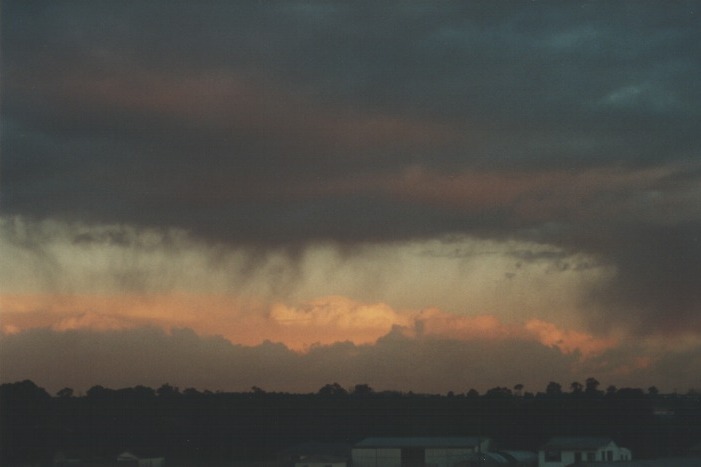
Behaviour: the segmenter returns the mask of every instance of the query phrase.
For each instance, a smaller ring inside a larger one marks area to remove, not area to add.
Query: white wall
[[[574,463],[574,452],[570,451],[561,451],[561,458],[559,462],[545,462],[545,453],[542,449],[539,453],[539,467],[563,467],[568,465]]]
[[[391,448],[352,448],[352,455],[353,467],[401,467],[401,449]]]
[[[397,448],[386,448],[382,449],[372,448],[353,448],[352,453],[352,462],[353,467],[401,467],[401,449]],[[427,448],[425,451],[425,462],[429,465],[439,467],[450,467],[459,461],[467,459],[474,450],[470,448]]]
[[[466,448],[430,448],[425,450],[425,460],[426,464],[433,465],[437,467],[450,467],[459,461],[467,459],[474,449]]]
[[[625,460],[631,460],[632,458],[630,450],[617,446],[613,441],[607,445],[595,451],[595,461],[605,461],[609,460],[607,456],[608,451],[612,451],[612,457],[611,461],[615,462]],[[591,451],[582,450],[574,451],[561,451],[561,458],[559,462],[545,462],[545,452],[541,449],[538,456],[539,461],[538,463],[539,467],[563,467],[575,462],[575,452],[581,452],[582,454],[581,458],[584,462],[588,460],[586,453]]]

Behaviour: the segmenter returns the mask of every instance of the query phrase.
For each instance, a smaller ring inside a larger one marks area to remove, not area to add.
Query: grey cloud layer
[[[555,375],[569,374],[574,358],[531,342],[478,341],[466,342],[406,338],[397,330],[388,334],[375,345],[361,346],[345,343],[315,347],[307,354],[296,354],[282,345],[267,342],[255,347],[237,346],[221,338],[201,338],[189,329],[176,329],[170,335],[156,329],[142,328],[133,330],[98,333],[91,331],[71,331],[60,333],[45,329],[37,329],[10,336],[0,336],[3,381],[31,379],[53,391],[69,385],[84,390],[97,383],[110,387],[130,386],[135,381],[156,387],[166,381],[183,388],[191,386],[213,390],[248,390],[253,384],[268,390],[315,391],[326,383],[337,381],[345,386],[365,382],[377,389],[413,390],[430,392],[463,391],[476,386],[481,390],[498,385],[510,384],[515,379],[533,388],[543,386]],[[485,363],[485,353],[502,363],[498,365]],[[59,354],[51,349],[65,349]],[[30,362],[26,355],[34,355]]]
[[[353,2],[76,2],[8,1],[3,4],[2,205],[5,214],[184,228],[204,237],[267,244],[301,243],[322,238],[345,241],[386,240],[460,232],[501,237],[522,236],[600,255],[619,269],[619,280],[593,298],[605,306],[637,312],[647,330],[673,323],[698,329],[701,251],[699,244],[699,172],[701,80],[701,17],[698,2],[635,1],[517,2],[444,2],[437,6],[421,2],[397,5]],[[561,209],[546,209],[561,202],[564,194],[546,184],[526,195],[537,215],[526,215],[511,205],[488,200],[467,209],[453,198],[445,203],[386,190],[417,170],[435,174],[439,182],[423,191],[440,190],[442,180],[465,171],[494,173],[508,192],[514,173],[538,176],[613,168],[624,171],[646,168],[668,169],[668,175],[649,183],[609,190],[604,179],[597,195],[574,198]]]
[[[68,385],[81,392],[96,384],[117,388],[143,384],[155,387],[168,382],[181,388],[194,387],[200,389],[246,391],[255,385],[270,391],[314,392],[325,384],[336,381],[345,386],[366,383],[379,390],[388,389],[435,393],[464,392],[473,387],[481,391],[493,387],[523,383],[528,391],[543,391],[549,381],[558,381],[564,386],[592,375],[607,385],[642,387],[654,384],[664,391],[675,389],[685,390],[699,384],[696,376],[701,368],[701,353],[698,346],[667,355],[646,367],[635,367],[642,348],[610,350],[590,363],[578,362],[576,355],[565,355],[534,342],[521,341],[485,340],[460,341],[404,337],[398,328],[380,339],[376,345],[362,346],[344,343],[312,348],[308,354],[296,354],[282,345],[267,342],[255,347],[238,346],[218,337],[200,337],[188,329],[174,329],[170,335],[151,327],[119,331],[97,332],[85,330],[57,332],[46,329],[36,329],[14,335],[0,335],[0,362],[3,368],[2,382],[30,379],[54,392]]]

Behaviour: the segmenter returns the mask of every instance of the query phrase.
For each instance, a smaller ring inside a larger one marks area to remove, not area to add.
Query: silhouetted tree
[[[606,390],[606,395],[609,396],[613,396],[615,395],[617,391],[617,387],[614,385],[609,385]]]
[[[322,396],[338,396],[347,395],[347,392],[341,385],[336,382],[331,384],[327,384],[318,390],[318,394]]]
[[[133,388],[134,389],[134,393],[137,398],[145,400],[154,398],[156,396],[156,392],[153,388],[141,385],[138,385]]]
[[[570,384],[571,392],[574,394],[578,394],[582,393],[583,387],[584,386],[580,383],[576,381],[575,381]]]
[[[522,392],[524,388],[524,385],[520,383],[519,383],[514,386],[515,395],[520,397],[521,395],[522,397]]]
[[[651,396],[657,396],[659,393],[659,391],[657,387],[655,386],[650,386],[648,389],[648,394]]]
[[[180,395],[179,388],[171,385],[169,383],[165,383],[156,390],[156,394],[160,397],[166,398],[169,397],[175,397]]]
[[[470,398],[478,398],[479,396],[479,392],[473,388],[471,388],[466,394],[467,397]]]
[[[113,392],[112,390],[104,387],[100,385],[95,385],[88,389],[86,393],[86,397],[94,399],[106,397]]]
[[[353,395],[362,396],[369,395],[374,393],[374,390],[367,384],[356,384],[353,389],[352,392]]]
[[[562,394],[562,387],[559,383],[550,381],[552,382],[549,382],[546,388],[546,394],[550,396],[554,396]]]
[[[56,395],[60,398],[69,398],[73,397],[74,392],[72,388],[65,387],[57,392]]]
[[[512,396],[511,390],[507,387],[495,387],[490,389],[485,393],[485,397],[492,398],[503,398]]]
[[[600,382],[594,378],[590,377],[586,379],[585,384],[585,392],[589,395],[595,395],[599,394],[598,387],[600,386]]]

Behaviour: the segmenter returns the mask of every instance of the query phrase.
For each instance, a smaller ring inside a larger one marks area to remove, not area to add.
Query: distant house
[[[620,447],[609,437],[569,436],[567,437],[556,437],[549,440],[539,451],[538,467],[562,467],[585,462],[611,462],[628,461],[632,459],[631,452],[626,448]]]
[[[487,452],[491,445],[491,439],[482,437],[375,437],[363,439],[352,448],[352,467],[422,467],[428,465],[435,467],[451,467],[461,461],[469,460],[474,453]]]

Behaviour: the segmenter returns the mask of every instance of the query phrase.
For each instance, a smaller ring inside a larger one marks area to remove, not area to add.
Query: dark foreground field
[[[552,383],[545,392],[534,394],[502,388],[494,388],[481,395],[472,390],[466,394],[428,395],[394,392],[376,392],[364,384],[347,391],[337,384],[326,385],[314,394],[268,393],[256,387],[245,393],[212,393],[163,385],[156,390],[142,386],[114,390],[95,385],[83,396],[76,396],[67,388],[53,397],[30,381],[0,385],[1,465],[50,464],[58,452],[73,453],[98,460],[112,458],[121,451],[130,450],[166,457],[169,465],[233,465],[237,462],[254,461],[270,464],[294,446],[308,442],[349,445],[367,436],[484,436],[492,438],[500,448],[535,451],[552,435],[608,436],[630,449],[637,459],[667,457],[682,454],[701,440],[701,398],[697,393],[665,395],[633,388],[600,390],[575,386],[571,392],[564,392]]]

